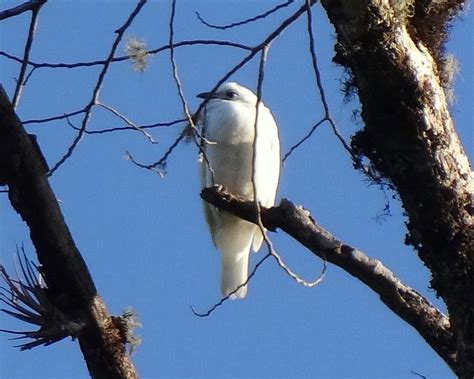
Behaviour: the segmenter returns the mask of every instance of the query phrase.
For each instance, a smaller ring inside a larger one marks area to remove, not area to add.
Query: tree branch
[[[38,10],[43,4],[47,2],[47,0],[30,0],[20,5],[0,12],[0,21],[11,17],[17,16],[25,12]]]
[[[296,206],[286,199],[282,199],[279,205],[271,208],[261,208],[261,217],[263,224],[268,230],[273,231],[279,228],[295,239],[319,257],[338,266],[370,287],[390,309],[414,328],[437,353],[449,364],[454,364],[453,354],[455,346],[450,329],[450,320],[417,292],[404,284],[387,268],[380,261],[370,258],[361,251],[347,245],[316,224],[309,212],[300,206]],[[223,190],[218,186],[210,188],[204,188],[200,196],[206,201],[221,209],[228,211],[248,221],[258,224],[258,212],[253,201],[245,201]]]
[[[107,60],[97,60],[92,61],[69,63],[61,63],[39,62],[29,61],[26,63],[36,69],[44,68],[57,69],[72,69],[84,67],[93,67],[107,64]],[[244,50],[251,51],[253,47],[238,43],[229,41],[209,40],[189,40],[187,41],[181,41],[174,43],[173,48],[176,48],[188,46],[213,45],[218,46],[231,47]],[[171,49],[171,45],[163,45],[163,46],[146,51],[146,55],[154,55],[165,51]],[[4,51],[0,51],[0,56],[3,56],[18,63],[23,63],[22,59]],[[110,62],[112,63],[123,62],[130,59],[130,55],[124,55],[122,56],[114,57]]]
[[[37,25],[38,15],[41,8],[45,1],[36,1],[34,7],[31,7],[31,11],[32,11],[30,23],[27,40],[25,46],[21,65],[19,74],[13,98],[12,103],[14,109],[17,107],[21,94],[23,88],[26,82],[26,71],[28,64],[29,57]]]
[[[84,109],[85,110],[84,115],[79,132],[69,147],[67,151],[51,169],[48,174],[51,175],[68,159],[69,159],[85,133],[91,115],[92,109],[97,104],[99,97],[99,93],[108,70],[119,44],[123,37],[125,32],[146,3],[148,0],[139,0],[137,4],[127,18],[127,19],[123,25],[115,31],[116,37],[113,43],[107,58],[98,76],[96,83],[92,92],[91,99]]]
[[[98,294],[86,265],[72,238],[46,176],[47,169],[42,162],[40,154],[32,142],[14,111],[3,89],[0,85],[0,183],[8,185],[10,202],[29,227],[31,239],[36,249],[42,272],[48,284],[48,293],[51,303],[63,312],[69,319],[86,324],[79,338],[81,348],[92,378],[136,378],[135,370],[125,351],[125,347],[119,330],[114,324]]]
[[[250,18],[241,21],[235,22],[225,25],[218,25],[212,24],[204,20],[201,16],[199,12],[195,12],[196,15],[200,22],[210,28],[222,30],[230,29],[235,27],[245,25],[257,21],[264,19],[277,11],[290,5],[295,1],[293,0],[289,0],[284,3],[278,4],[272,8],[262,13]]]

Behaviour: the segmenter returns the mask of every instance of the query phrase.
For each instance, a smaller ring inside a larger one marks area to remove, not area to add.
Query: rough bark
[[[86,323],[78,339],[91,376],[95,378],[137,378],[135,370],[126,353],[124,341],[121,332],[107,312],[104,304],[98,294],[87,267],[74,242],[60,210],[58,203],[50,186],[46,174],[46,169],[41,153],[29,137],[15,113],[5,92],[0,85],[0,183],[8,185],[10,203],[28,225],[32,242],[36,249],[42,272],[48,285],[49,300],[70,320]]]
[[[408,218],[406,243],[412,245],[432,275],[431,286],[447,305],[455,343],[454,364],[450,366],[462,378],[474,378],[474,231],[472,209],[473,178],[469,163],[456,134],[449,111],[444,90],[443,46],[447,25],[462,5],[463,1],[430,2],[426,1],[397,2],[368,0],[362,1],[321,0],[337,33],[336,56],[334,60],[349,70],[362,106],[362,118],[366,126],[352,138],[352,146],[360,154],[368,158],[372,167],[384,177],[398,193]]]

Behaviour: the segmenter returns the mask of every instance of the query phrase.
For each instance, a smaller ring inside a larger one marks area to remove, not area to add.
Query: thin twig
[[[255,116],[253,128],[254,128],[254,136],[252,150],[252,173],[251,178],[254,200],[258,213],[258,217],[260,220],[260,204],[258,200],[256,182],[256,170],[255,172],[256,164],[256,159],[257,155],[256,152],[257,148],[258,132],[258,120],[261,102],[262,95],[262,91],[264,76],[264,67],[266,59],[268,53],[269,45],[265,45],[261,52],[261,56],[259,64],[258,72],[257,85],[255,111]],[[259,225],[262,233],[264,233],[264,229],[261,225],[261,219]]]
[[[266,45],[278,36],[285,29],[297,19],[305,12],[307,6],[302,6],[292,15],[282,22],[282,24],[271,33],[259,44],[253,47],[232,42],[226,41],[204,40],[194,40],[177,42],[173,44],[173,49],[184,46],[207,45],[213,45],[226,46],[248,50],[249,54],[245,57],[219,81],[211,91],[212,93],[231,76],[248,62]],[[89,67],[108,64],[115,62],[128,60],[129,56],[124,56],[112,58],[105,60],[71,63],[44,63],[28,62],[28,64],[36,68],[68,68]],[[40,119],[25,120],[24,124],[33,123],[44,123],[64,119],[78,114],[87,113],[88,107],[86,106],[80,110],[56,116]],[[170,45],[165,45],[159,48],[150,50],[146,54],[155,54],[172,48]],[[5,52],[0,51],[0,55],[21,63],[21,59]],[[197,115],[203,109],[207,102],[205,99],[200,105],[196,113]],[[174,149],[175,145],[174,143],[165,154],[167,158]],[[90,134],[98,134],[102,133],[101,131],[94,131]],[[88,134],[81,126],[82,134]],[[185,136],[181,136],[177,138],[181,141]],[[161,159],[155,163],[155,165],[162,161]],[[110,132],[107,129],[103,133]]]
[[[275,39],[290,25],[302,15],[306,10],[307,5],[305,4],[296,11],[296,12],[286,19],[274,30],[260,43],[253,47],[248,55],[246,56],[229,71],[216,83],[214,87],[209,93],[214,93],[222,84],[247,63],[266,46],[268,45]],[[199,114],[205,106],[209,100],[209,97],[200,104],[195,114]],[[313,0],[311,3],[312,5],[316,2]]]
[[[320,284],[324,279],[327,268],[327,264],[326,260],[323,260],[323,267],[321,272],[316,279],[312,281],[308,281],[303,279],[289,268],[274,248],[273,244],[268,236],[264,235],[264,238],[271,253],[271,254],[276,261],[280,268],[291,278],[298,284],[308,288],[314,287]]]
[[[176,0],[173,0],[172,5],[172,10],[170,18],[169,27],[169,46],[171,46],[170,53],[170,60],[172,67],[172,75],[177,87],[178,93],[182,106],[184,112],[187,119],[188,123],[192,130],[192,139],[194,143],[198,149],[200,154],[203,158],[207,164],[213,178],[214,173],[203,147],[203,144],[215,144],[215,142],[210,141],[205,138],[199,131],[196,126],[193,118],[189,110],[183,91],[181,82],[179,78],[177,65],[175,60],[174,53],[174,47],[173,43],[174,37],[174,20],[176,9]],[[195,138],[197,134],[199,141]]]
[[[134,159],[132,155],[127,151],[125,156],[133,163],[137,166],[144,169],[151,170],[155,172],[162,177],[166,174],[166,166],[167,160],[170,155],[173,151],[185,137],[186,135],[183,131],[176,139],[173,143],[159,160],[153,163],[147,165],[140,163]]]
[[[308,30],[310,46],[310,51],[313,68],[315,74],[320,97],[324,110],[324,117],[313,126],[307,134],[292,146],[282,159],[282,164],[287,160],[292,153],[311,137],[317,128],[323,123],[327,121],[329,122],[335,134],[341,142],[346,150],[350,153],[353,158],[355,159],[353,152],[347,144],[338,130],[331,116],[324,89],[322,83],[320,72],[318,67],[314,44],[314,38],[312,30],[311,7],[314,3],[314,1],[307,1],[305,5],[307,16],[308,14]]]
[[[311,7],[314,3],[314,1],[306,0],[307,28],[309,39],[309,49],[313,71],[315,75],[317,88],[324,111],[324,117],[316,124],[315,124],[305,136],[290,148],[289,152],[285,154],[282,163],[284,163],[292,153],[311,137],[315,130],[324,122],[328,122],[333,132],[340,142],[345,150],[349,153],[355,166],[362,168],[365,174],[372,178],[376,183],[380,183],[380,180],[366,168],[360,165],[358,157],[347,143],[337,127],[335,122],[332,118],[324,89],[320,72],[318,65],[317,56],[315,50],[315,46],[314,35],[312,25],[312,18]]]
[[[202,145],[195,140],[195,133],[198,133],[197,128],[195,126],[193,118],[190,112],[183,92],[181,83],[178,75],[177,66],[174,57],[174,46],[173,42],[174,36],[174,20],[176,9],[176,1],[174,0],[172,2],[170,19],[169,24],[169,36],[170,56],[170,60],[172,67],[172,75],[177,87],[178,93],[187,121],[193,130],[193,140],[203,154]],[[166,174],[166,168],[167,158],[183,139],[187,135],[184,129],[174,142],[160,159],[150,164],[144,164],[137,161],[134,158],[127,150],[126,154],[126,158],[130,160],[132,163],[141,168],[153,171],[162,177]],[[199,135],[202,141],[204,138]]]
[[[208,317],[214,310],[222,305],[226,301],[231,298],[231,296],[237,293],[239,289],[247,285],[249,282],[255,275],[258,269],[263,263],[263,262],[272,255],[268,252],[255,266],[252,271],[249,275],[245,282],[240,285],[230,293],[226,296],[221,298],[220,301],[215,304],[209,309],[203,313],[197,312],[191,305],[191,309],[193,314],[199,317]]]
[[[273,8],[263,13],[253,17],[237,22],[225,25],[218,25],[212,24],[204,20],[201,16],[199,12],[195,12],[198,19],[202,23],[208,27],[221,30],[229,29],[263,19],[282,8],[287,7],[295,1],[293,0],[289,0],[284,3],[278,4]]]
[[[142,8],[146,4],[147,0],[140,0],[133,11],[130,14],[125,22],[120,28],[115,31],[117,35],[113,43],[108,56],[99,75],[95,86],[92,92],[92,96],[90,102],[85,108],[85,114],[78,134],[69,147],[67,151],[59,161],[53,166],[48,175],[50,176],[70,157],[82,138],[87,127],[89,119],[90,119],[93,106],[97,104],[100,90],[106,74],[120,42],[121,41],[126,30],[131,24]]]
[[[143,134],[152,144],[156,144],[157,142],[153,139],[152,135],[139,126],[134,123],[115,109],[114,108],[104,104],[100,102],[97,102],[96,105],[105,109],[109,111],[119,118],[123,121],[133,129]],[[129,129],[131,128],[127,128],[125,129]]]
[[[328,120],[325,118],[323,118],[315,124],[305,136],[292,146],[289,150],[284,156],[282,160],[282,164],[284,164],[288,157],[307,140],[311,137],[315,130],[323,123]]]
[[[317,86],[325,114],[324,118],[328,121],[335,135],[341,143],[343,147],[350,155],[355,167],[361,168],[363,172],[375,182],[382,185],[380,179],[366,167],[360,164],[360,160],[347,143],[337,127],[335,122],[331,116],[322,81],[320,71],[318,66],[317,57],[315,50],[315,46],[314,35],[312,25],[312,17],[311,6],[314,2],[310,0],[306,0],[307,27],[309,39],[309,48],[313,70],[316,78]]]
[[[252,183],[255,206],[257,210],[257,216],[258,226],[268,249],[269,254],[273,256],[280,268],[284,270],[286,274],[298,283],[306,287],[313,287],[321,283],[324,277],[326,269],[326,262],[324,261],[323,270],[316,280],[309,282],[302,279],[287,266],[281,257],[276,251],[271,240],[269,238],[266,230],[262,222],[261,215],[261,207],[258,197],[255,174],[256,158],[257,154],[256,154],[258,134],[258,118],[261,101],[264,76],[264,67],[269,47],[267,46],[262,51],[259,67],[257,86],[257,93],[256,112],[254,124],[254,134],[252,164]]]
[[[94,61],[67,63],[54,63],[42,62],[44,63],[28,61],[27,64],[37,69],[41,68],[62,69],[60,68],[71,69],[88,67],[92,67],[106,64],[107,60],[94,60]],[[209,40],[188,40],[174,43],[174,48],[177,48],[187,46],[212,45],[231,47],[244,50],[251,51],[253,47],[239,43],[229,41]],[[171,49],[171,45],[164,45],[160,47],[153,49],[147,51],[147,55],[153,55]],[[20,58],[15,56],[4,51],[0,51],[0,56],[3,56],[8,59],[21,63],[24,61]],[[129,55],[122,55],[124,56],[115,57],[109,62],[111,63],[122,62],[130,59]]]
[[[31,8],[32,13],[30,23],[27,40],[25,46],[21,65],[20,70],[15,89],[12,101],[12,105],[15,110],[20,99],[22,90],[24,86],[24,82],[30,53],[37,25],[38,17],[39,12],[41,8],[45,1],[36,2],[36,7]]]
[[[427,376],[424,375],[417,372],[413,370],[411,370],[411,373],[417,376],[422,379],[427,379]]]
[[[47,2],[47,0],[31,0],[17,6],[0,12],[0,20],[3,20],[12,17],[17,16],[25,12],[30,11],[34,11],[35,9],[39,9],[43,4]]]
[[[169,25],[169,36],[170,56],[170,60],[172,67],[172,72],[173,78],[177,87],[178,93],[182,106],[184,112],[186,117],[189,124],[193,130],[193,137],[195,132],[202,141],[204,139],[200,134],[196,127],[192,116],[189,110],[183,91],[181,82],[179,78],[178,70],[174,55],[174,47],[173,43],[174,37],[174,21],[176,9],[176,0],[172,0],[172,8]],[[202,149],[200,144],[193,138],[196,144],[199,149]],[[209,141],[205,141],[206,143],[210,143]]]
[[[62,115],[54,116],[42,119],[34,119],[23,121],[22,122],[23,125],[29,124],[40,123],[46,123],[51,121],[55,121],[69,118],[70,117],[81,114],[86,112],[85,108],[79,110],[67,113],[65,113]]]
[[[32,76],[36,69],[34,68],[32,68],[28,74],[26,76],[23,83],[23,86],[26,86],[28,82]]]
[[[315,44],[313,30],[312,25],[311,0],[306,0],[307,27],[309,39],[309,49],[313,68],[322,105],[323,105],[325,116],[324,114],[324,119],[328,121],[335,135],[339,139],[345,150],[347,150],[353,159],[355,159],[355,156],[352,150],[348,145],[341,134],[338,130],[336,125],[331,115],[325,93],[320,72],[318,65],[317,56],[315,50]]]
[[[145,129],[149,129],[161,127],[167,127],[186,122],[188,119],[179,119],[173,121],[156,123],[145,125],[136,125],[140,130]],[[106,134],[118,131],[133,131],[137,129],[126,126],[124,127],[116,127],[104,129],[92,130],[85,130],[85,134],[91,135],[98,134]],[[71,127],[76,130],[79,130],[80,128],[70,124]]]
[[[202,117],[198,114],[198,121],[200,117],[202,119],[201,132],[202,138],[199,145],[199,149],[198,162],[202,162],[200,161],[203,160],[210,175],[212,185],[215,185],[215,173],[213,168],[212,167],[205,150],[204,147],[205,142],[208,141],[206,137],[206,132],[207,112],[207,108],[203,108],[205,109],[203,110],[204,114]]]
[[[241,43],[229,41],[211,40],[203,40],[199,39],[197,40],[187,40],[178,42],[174,42],[171,46],[171,44],[164,45],[161,47],[149,50],[148,54],[156,54],[167,50],[174,49],[185,46],[208,45],[214,45],[227,47],[231,47],[244,50],[248,50],[248,51],[252,50],[252,47]]]
[[[212,93],[231,76],[249,61],[270,42],[275,38],[289,25],[301,15],[306,10],[302,6],[298,11],[287,19],[260,44],[253,48],[249,54],[245,57],[218,82],[212,90]],[[129,152],[126,153],[131,162],[141,168],[154,171],[162,177],[166,171],[166,160],[179,143],[184,139],[185,133],[183,132],[175,141],[158,161],[150,164],[143,164],[135,160]],[[187,117],[190,122],[192,128],[194,123],[188,109],[186,113],[187,105],[180,85],[179,78],[175,74],[175,81],[178,86],[178,91]],[[172,2],[172,12],[170,20],[170,36],[169,47],[173,55],[174,48],[173,39],[173,23],[175,8],[175,1]],[[209,99],[205,99],[198,108],[195,114],[199,114],[207,103]],[[202,153],[202,147],[199,143],[198,147]],[[172,61],[173,67],[176,68],[174,60]],[[177,73],[173,68],[173,74]],[[198,136],[203,140],[204,140],[203,136]],[[213,143],[210,141],[204,141],[207,143]],[[195,127],[192,130],[197,131]]]

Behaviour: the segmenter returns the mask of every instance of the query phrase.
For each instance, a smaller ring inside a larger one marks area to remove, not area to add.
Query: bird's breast
[[[254,135],[255,112],[254,108],[246,105],[230,101],[219,101],[208,106],[205,115],[205,132],[206,138],[217,143],[234,144],[248,143],[253,141]]]

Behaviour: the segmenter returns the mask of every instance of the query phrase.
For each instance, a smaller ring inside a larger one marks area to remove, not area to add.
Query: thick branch
[[[454,364],[452,354],[455,348],[450,328],[449,319],[439,311],[417,292],[404,284],[387,268],[379,261],[368,257],[362,252],[345,244],[315,223],[309,212],[298,206],[283,198],[278,206],[270,208],[261,208],[261,216],[263,224],[268,230],[273,231],[279,228],[291,236],[319,257],[340,267],[353,276],[360,280],[373,290],[390,309],[414,328],[439,355],[449,364]],[[253,201],[247,201],[240,199],[218,187],[202,189],[201,196],[204,200],[222,209],[233,213],[242,218],[254,223],[258,223],[256,207]]]
[[[350,70],[362,105],[362,117],[366,126],[351,140],[354,149],[369,158],[373,167],[391,182],[399,194],[408,216],[406,242],[414,247],[432,274],[431,285],[446,303],[457,345],[455,371],[461,377],[474,378],[474,219],[472,213],[472,195],[474,180],[468,161],[454,128],[443,87],[445,78],[451,75],[443,73],[442,47],[448,26],[446,22],[450,21],[465,1],[459,0],[438,2],[421,0],[415,2],[415,8],[409,8],[409,2],[398,2],[397,6],[390,0],[371,0],[355,2],[336,0],[321,0],[338,35],[336,61]]]
[[[16,115],[2,87],[0,85],[0,183],[8,185],[11,204],[28,225],[32,241],[36,249],[43,274],[48,284],[48,291],[51,302],[72,320],[85,323],[84,331],[79,337],[79,342],[91,375],[95,378],[135,378],[136,374],[132,364],[126,354],[125,347],[118,328],[114,324],[97,292],[87,267],[75,245],[69,230],[62,216],[59,206],[46,177],[47,169],[43,163],[41,156]]]

